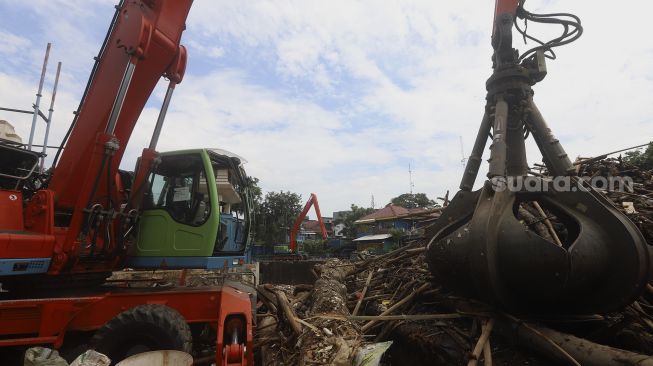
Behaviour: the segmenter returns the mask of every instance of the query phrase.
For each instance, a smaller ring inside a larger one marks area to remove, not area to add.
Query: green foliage
[[[255,237],[257,241],[270,245],[284,243],[294,221],[301,211],[301,196],[295,193],[282,191],[278,192],[268,192],[256,211],[256,222]]]
[[[368,208],[360,207],[354,204],[351,204],[351,211],[344,216],[345,217],[340,218],[334,222],[335,225],[342,224],[346,225],[343,231],[345,236],[351,238],[356,237],[357,233],[356,228],[354,225],[354,222],[362,217],[368,215],[376,210],[373,208]]]
[[[249,188],[250,196],[251,196],[254,209],[255,211],[261,205],[262,201],[262,190],[258,185],[259,179],[255,177],[248,176],[246,180],[247,187]]]
[[[246,184],[250,195],[252,212],[251,213],[251,219],[254,221],[251,223],[252,227],[254,241],[260,238],[261,230],[261,217],[260,213],[262,202],[262,190],[258,185],[259,179],[255,177],[249,176],[246,179]]]
[[[390,252],[400,248],[400,244],[397,242],[393,242],[393,244],[388,248],[388,252]]]
[[[648,170],[653,169],[653,143],[650,143],[645,150],[641,149],[633,150],[626,152],[623,159],[626,162],[637,166],[641,169]]]
[[[400,246],[401,242],[401,238],[403,237],[404,233],[404,231],[400,229],[394,228],[388,230],[388,233],[393,236],[392,237],[393,246],[392,244],[392,250],[396,249]]]
[[[395,205],[407,208],[429,208],[438,207],[435,201],[428,198],[425,193],[417,193],[413,194],[409,193],[405,193],[398,196],[392,199],[391,203]]]
[[[327,251],[326,245],[324,240],[306,240],[300,244],[301,251],[303,251],[312,256],[317,256],[324,255]]]
[[[259,179],[255,177],[246,176],[245,179],[244,185],[249,193],[250,198],[251,202],[250,202],[252,218],[255,219],[258,208],[260,207],[262,194],[261,188],[258,185]],[[232,211],[236,211],[242,214],[243,210],[241,203],[236,203],[231,206]]]
[[[390,229],[389,228],[388,232],[391,236],[392,235],[393,240],[397,241],[398,240],[404,235],[404,231],[400,229],[394,228]]]

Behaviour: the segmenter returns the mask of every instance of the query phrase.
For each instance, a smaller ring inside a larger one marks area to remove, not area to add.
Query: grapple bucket
[[[639,295],[650,277],[651,259],[648,246],[642,235],[634,225],[599,193],[575,179],[583,189],[575,192],[516,192],[508,190],[495,191],[489,181],[480,191],[472,192],[461,191],[451,202],[429,247],[428,258],[432,272],[448,286],[511,311],[537,313],[573,314],[611,311],[627,305]],[[517,216],[520,204],[535,201],[555,216],[565,232],[562,246],[544,238],[523,224]]]

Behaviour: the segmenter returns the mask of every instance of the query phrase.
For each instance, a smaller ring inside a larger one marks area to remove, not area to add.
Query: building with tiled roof
[[[395,242],[394,236],[398,234],[403,237],[409,237],[421,234],[419,222],[436,219],[440,214],[441,208],[428,209],[426,208],[407,208],[397,205],[389,204],[384,207],[353,222],[358,228],[358,236],[354,241],[360,249],[368,249],[376,246],[378,250],[387,251],[390,245]]]

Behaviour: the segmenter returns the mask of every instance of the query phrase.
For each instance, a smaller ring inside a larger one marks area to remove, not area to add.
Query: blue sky
[[[368,207],[373,194],[377,208],[409,189],[408,164],[412,166],[415,192],[425,192],[431,197],[442,196],[448,188],[454,193],[462,173],[460,135],[466,155],[472,146],[484,104],[484,84],[491,71],[489,39],[493,1],[438,2],[425,0],[379,1],[330,0],[226,1],[195,0],[182,41],[189,48],[189,66],[184,81],[176,90],[159,145],[161,151],[200,146],[225,148],[248,159],[247,171],[260,179],[264,190],[291,190],[307,198],[311,191],[318,195],[324,214],[348,208],[351,203]],[[587,0],[570,2],[529,0],[526,7],[539,12],[571,11],[580,16],[586,31],[579,41],[558,51],[558,59],[549,63],[549,76],[536,87],[536,103],[571,156],[590,156],[653,140],[653,41],[648,35],[646,12],[638,11],[615,18],[611,4]],[[55,110],[52,143],[60,141],[76,107],[113,12],[114,1],[95,0],[75,1],[53,0],[16,1],[0,0],[0,106],[28,108],[33,101],[46,42],[54,43],[43,101],[48,104],[56,61],[63,61],[63,73]],[[131,139],[122,167],[131,168],[142,147],[148,143],[166,84],[162,81],[154,92]],[[10,120],[24,137],[28,136],[29,117],[0,113],[0,119]],[[646,1],[632,1],[629,9],[645,9],[651,6]],[[531,143],[528,150],[531,163],[541,160]],[[548,32],[531,26],[534,32]]]

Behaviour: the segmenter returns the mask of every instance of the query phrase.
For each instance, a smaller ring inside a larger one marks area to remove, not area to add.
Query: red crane
[[[291,252],[295,252],[297,245],[296,240],[297,234],[303,221],[311,207],[314,206],[323,239],[327,239],[327,233],[326,229],[320,210],[318,200],[316,194],[312,193],[309,198],[300,214],[295,221],[293,225],[292,229],[290,233],[290,237],[289,248]]]

